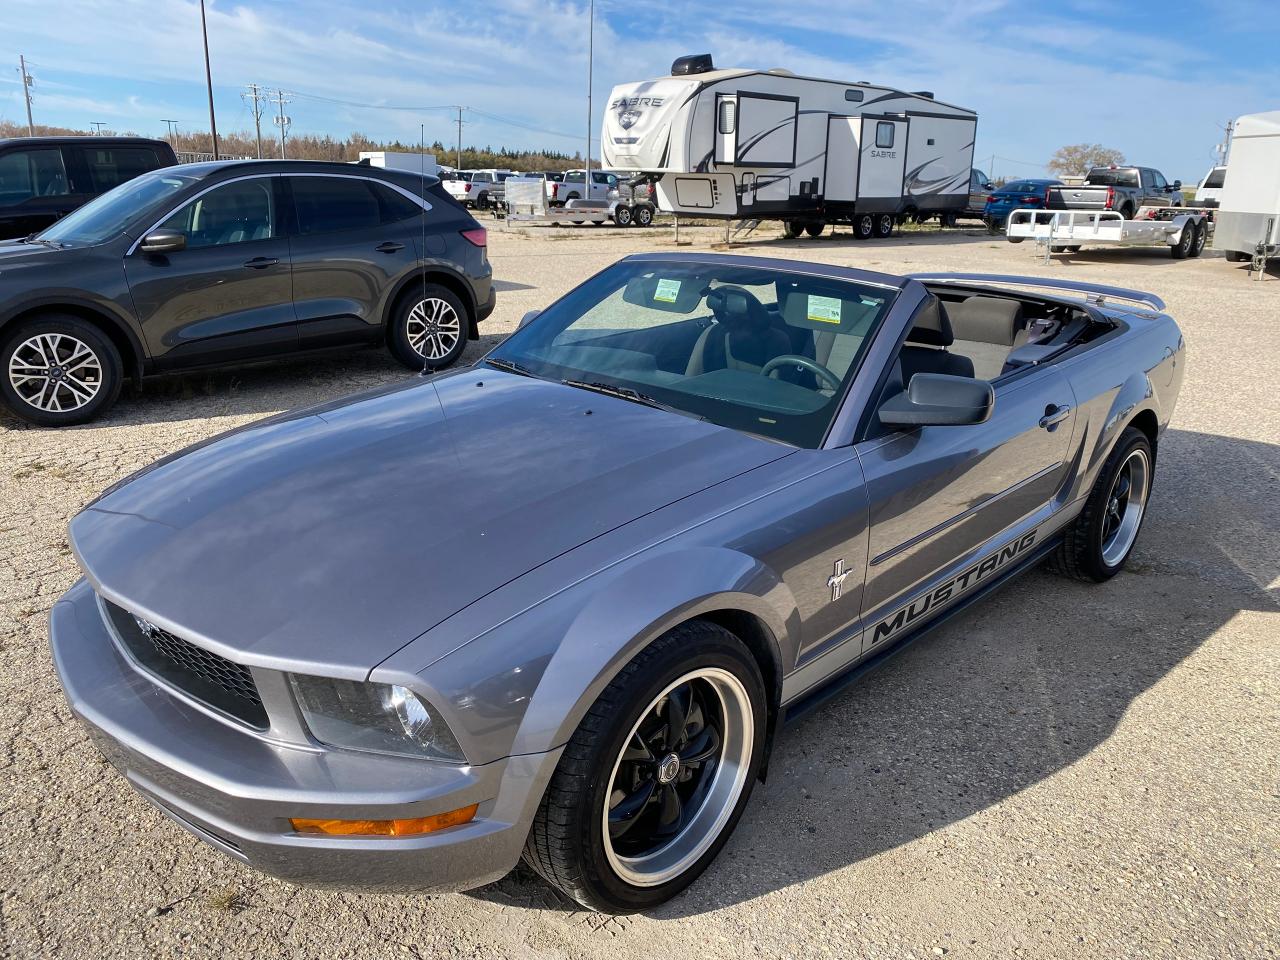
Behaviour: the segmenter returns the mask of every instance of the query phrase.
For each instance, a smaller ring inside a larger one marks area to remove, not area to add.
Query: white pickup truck
[[[446,191],[466,207],[480,209],[488,209],[500,206],[504,197],[504,181],[515,174],[511,170],[484,169],[469,171],[456,170],[452,179],[443,180]]]

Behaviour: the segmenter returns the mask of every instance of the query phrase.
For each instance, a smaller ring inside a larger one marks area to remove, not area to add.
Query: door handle
[[[1050,429],[1066,419],[1070,415],[1071,409],[1070,405],[1054,405],[1050,404],[1045,410],[1045,414],[1039,421],[1039,427],[1046,429]]]
[[[405,245],[397,242],[388,241],[382,243],[375,247],[376,252],[389,253],[393,253],[403,249]]]
[[[245,267],[253,269],[263,269],[275,265],[279,263],[279,259],[259,256],[252,258],[244,263]]]

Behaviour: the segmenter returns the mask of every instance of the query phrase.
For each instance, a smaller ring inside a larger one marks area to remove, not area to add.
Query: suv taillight
[[[1048,208],[1050,204],[1050,193],[1054,186],[1050,185],[1045,188],[1043,199],[1043,202],[1046,208]]]
[[[482,248],[487,247],[487,230],[483,227],[478,227],[460,231],[461,235],[468,241],[475,246]]]

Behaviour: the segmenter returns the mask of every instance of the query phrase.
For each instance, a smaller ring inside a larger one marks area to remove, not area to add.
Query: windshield
[[[1086,179],[1086,185],[1139,187],[1138,171],[1134,170],[1095,169],[1090,171]]]
[[[782,270],[711,264],[624,260],[584,283],[503,342],[490,357],[515,364],[537,377],[625,388],[653,401],[724,426],[810,448],[820,445],[867,347],[897,293],[897,288],[807,276]]]
[[[39,236],[40,240],[73,245],[92,245],[104,242],[118,235],[124,227],[143,211],[196,182],[196,178],[176,173],[169,169],[143,175],[122,184],[82,206],[46,229]]]

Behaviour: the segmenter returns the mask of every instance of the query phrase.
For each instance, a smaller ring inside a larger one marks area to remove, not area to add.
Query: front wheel
[[[654,212],[652,207],[647,204],[640,204],[633,209],[633,223],[641,227],[648,227],[652,224]]]
[[[756,661],[732,632],[710,622],[690,621],[662,636],[621,670],[584,717],[565,749],[535,817],[523,856],[543,878],[586,907],[608,913],[630,913],[654,907],[679,893],[703,872],[727,840],[745,808],[764,753],[766,706],[762,677]]]
[[[1063,541],[1049,561],[1050,568],[1056,572],[1084,581],[1102,582],[1116,575],[1124,566],[1139,534],[1154,475],[1154,457],[1150,442],[1142,431],[1130,426],[1124,432],[1103,466],[1081,514],[1066,531]]]
[[[1191,255],[1195,245],[1197,229],[1194,224],[1188,223],[1182,229],[1178,242],[1170,247],[1172,259],[1184,259]]]
[[[632,209],[624,205],[620,204],[615,209],[613,216],[614,221],[617,226],[624,227],[629,226],[633,223]]]
[[[873,236],[875,229],[875,218],[870,214],[863,213],[856,216],[853,222],[853,230],[855,238],[862,240],[869,239]]]
[[[459,358],[465,349],[467,337],[467,314],[458,296],[439,284],[427,283],[420,287],[413,283],[397,305],[388,334],[388,345],[394,357],[405,366],[415,370],[435,370],[449,366]]]
[[[73,425],[90,421],[110,407],[119,395],[123,379],[121,358],[115,345],[100,329],[75,316],[48,315],[14,324],[0,346],[0,397],[13,413],[30,423],[53,427]]]

